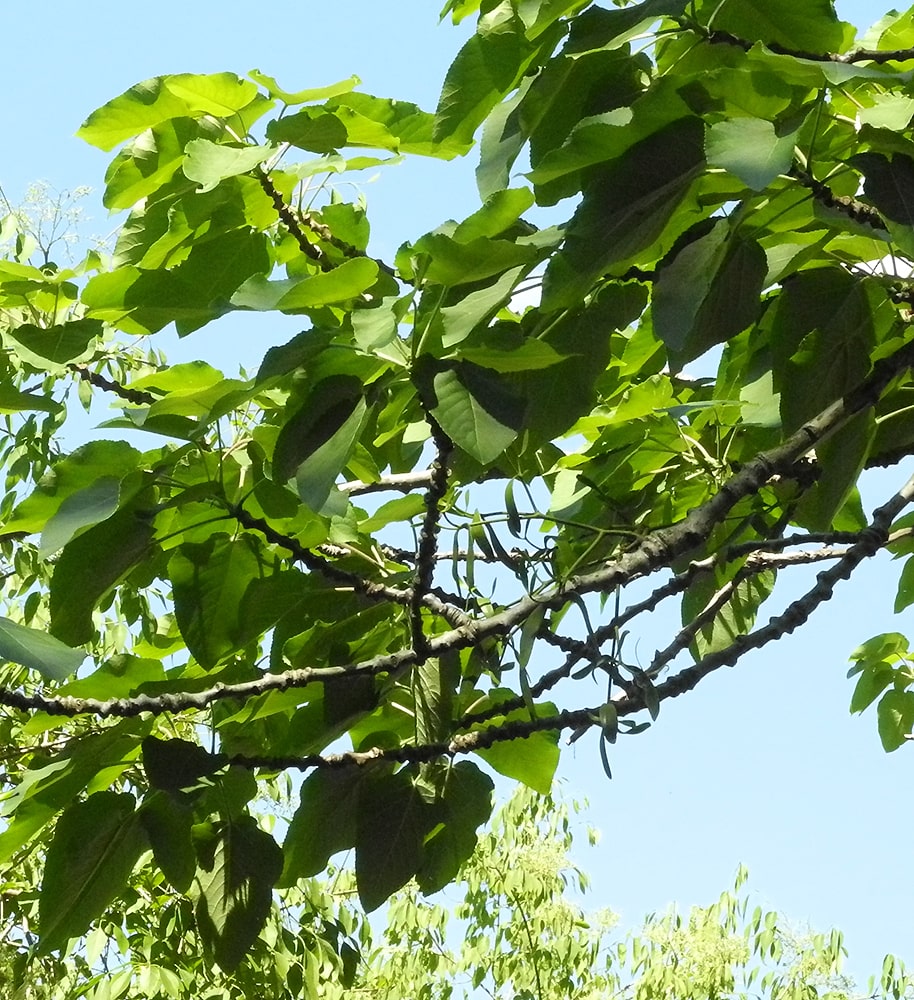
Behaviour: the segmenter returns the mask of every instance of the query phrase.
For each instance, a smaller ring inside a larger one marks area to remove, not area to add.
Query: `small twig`
[[[91,370],[84,364],[71,364],[67,367],[81,379],[98,388],[115,393],[119,397],[133,403],[150,405],[156,402],[157,397],[147,391],[134,389],[115,380],[107,378],[99,373]]]
[[[425,513],[419,535],[414,576],[409,604],[412,643],[419,656],[421,663],[428,655],[428,644],[422,621],[423,600],[430,591],[433,585],[441,511],[441,504],[448,489],[448,462],[454,446],[451,440],[431,414],[426,414],[437,453],[430,469],[430,482],[424,498]]]

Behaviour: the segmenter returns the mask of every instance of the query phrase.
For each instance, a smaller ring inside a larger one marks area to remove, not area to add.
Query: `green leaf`
[[[47,522],[42,533],[39,556],[45,558],[62,548],[82,529],[105,520],[116,512],[119,501],[121,482],[119,478],[109,476],[101,478],[94,483],[65,497],[56,511]]]
[[[660,268],[654,287],[652,314],[655,332],[665,343],[673,370],[677,371],[715,345],[725,342],[752,324],[761,310],[761,295],[768,269],[766,255],[757,242],[733,233],[727,220],[719,220],[707,231],[681,249],[671,261]]]
[[[251,171],[267,160],[275,153],[275,147],[249,146],[231,146],[210,141],[206,139],[194,139],[186,145],[183,170],[188,179],[199,183],[201,192],[212,190],[224,179]]]
[[[244,816],[237,820],[220,824],[216,830],[200,830],[198,837],[198,872],[189,892],[195,901],[197,924],[204,945],[224,972],[231,972],[239,964],[253,944],[269,916],[272,898],[272,888],[281,873],[283,864],[282,852],[271,836],[259,828],[252,817]]]
[[[222,118],[229,117],[251,103],[257,96],[256,85],[229,72],[208,75],[180,74],[158,77],[139,83],[92,113],[77,133],[81,139],[108,151],[122,141],[167,119],[205,114]]]
[[[455,880],[462,865],[472,855],[477,843],[477,829],[491,817],[494,783],[476,765],[467,760],[447,766],[435,807],[439,825],[435,832],[424,842],[422,862],[416,873],[416,878],[422,892],[427,895],[438,891]]]
[[[569,224],[564,249],[550,260],[544,280],[542,309],[551,310],[572,305],[581,299],[593,281],[614,266],[619,266],[645,252],[660,238],[704,164],[704,130],[700,119],[688,117],[670,123],[636,144],[611,165],[601,168],[585,191],[583,201]]]
[[[356,875],[359,898],[367,913],[375,910],[417,873],[423,858],[423,843],[430,826],[429,812],[408,771],[402,770],[394,774],[376,775],[362,786],[358,800],[356,820]]]
[[[433,381],[436,404],[431,411],[447,434],[456,444],[482,464],[490,464],[515,440],[523,425],[524,405],[505,383],[475,365],[463,362],[456,367],[436,374]]]
[[[63,372],[67,364],[87,359],[93,352],[96,339],[103,333],[103,326],[98,320],[80,319],[47,328],[40,328],[31,324],[12,326],[4,330],[3,336],[20,359],[33,367],[58,374]]]
[[[786,433],[790,433],[859,383],[870,369],[870,352],[874,344],[876,332],[888,329],[894,317],[885,292],[874,280],[861,280],[839,267],[803,271],[785,280],[777,305],[772,326],[774,389],[780,393],[782,419]]]
[[[294,92],[289,92],[281,88],[274,77],[265,74],[255,69],[248,72],[248,76],[262,87],[268,91],[270,97],[280,99],[285,105],[292,105],[311,102],[322,101],[349,92],[361,83],[360,77],[354,75],[333,84],[322,87],[306,89]]]
[[[273,143],[288,143],[299,148],[318,153],[330,153],[346,145],[348,136],[346,127],[339,116],[322,108],[306,108],[294,114],[269,122],[266,130],[267,138]]]
[[[152,524],[140,518],[134,510],[122,509],[108,519],[97,524],[67,543],[58,559],[51,579],[49,605],[52,634],[70,646],[78,646],[92,640],[95,631],[91,614],[97,605],[149,551],[154,535]]]
[[[162,740],[152,735],[143,740],[143,766],[151,788],[172,792],[189,789],[199,784],[200,780],[225,768],[230,763],[226,755],[209,753],[196,743],[181,739]]]
[[[139,817],[147,836],[156,861],[166,878],[179,893],[186,893],[191,884],[196,870],[196,860],[192,837],[193,810],[175,797],[160,791],[154,791],[146,795],[139,811]]]
[[[242,285],[231,297],[231,302],[234,307],[258,310],[280,310],[286,312],[319,308],[328,305],[346,302],[356,298],[376,283],[379,272],[377,261],[363,257],[357,257],[345,261],[333,270],[302,279],[288,279],[280,281],[268,281],[261,275],[254,276]]]
[[[64,947],[69,939],[81,936],[123,888],[145,845],[145,835],[135,809],[135,800],[131,794],[103,791],[71,806],[61,815],[48,851],[39,901],[39,924],[40,952],[45,953]]]
[[[86,653],[80,650],[74,650],[43,631],[27,627],[0,616],[0,659],[13,662],[37,671],[47,680],[61,681],[75,673],[85,659]]]
[[[173,589],[175,617],[188,648],[198,663],[207,670],[211,669],[223,658],[240,648],[242,629],[240,611],[248,584],[262,574],[262,566],[255,543],[247,536],[233,538],[226,534],[216,533],[203,542],[186,542],[177,548],[168,563],[168,573]]]
[[[833,0],[806,0],[801,5],[789,0],[742,0],[738,3],[727,3],[722,6],[714,0],[704,0],[699,6],[699,16],[702,20],[710,14],[714,15],[714,28],[750,41],[775,42],[787,47],[813,53],[840,52],[844,47],[848,25],[836,18]]]
[[[369,769],[344,768],[340,769],[318,768],[313,771],[301,785],[299,805],[289,825],[283,845],[285,865],[280,883],[282,887],[293,886],[298,879],[311,877],[323,871],[332,855],[355,846],[357,805],[360,788],[369,779]]]
[[[490,747],[475,753],[500,774],[521,782],[543,795],[551,794],[553,780],[560,756],[558,732],[537,732],[522,741],[506,741],[495,743]]]
[[[501,3],[479,20],[477,31],[463,46],[446,74],[436,114],[434,137],[438,142],[452,137],[470,145],[476,130],[500,99],[513,90],[537,49],[526,40],[523,22],[511,12],[509,3]]]
[[[724,168],[755,191],[764,190],[777,176],[787,173],[792,165],[797,137],[794,131],[780,136],[772,122],[754,118],[733,118],[714,123],[708,130],[705,147],[709,165]]]
[[[893,689],[884,694],[877,707],[878,732],[885,752],[892,752],[904,744],[906,735],[910,734],[914,725],[914,692]]]
[[[850,713],[858,713],[864,711],[894,680],[895,673],[890,663],[870,665],[860,674],[851,699],[850,708]]]
[[[280,483],[290,479],[307,459],[317,456],[324,446],[329,446],[326,458],[328,462],[336,455],[338,462],[330,480],[331,484],[344,465],[354,442],[351,423],[355,416],[360,420],[364,412],[363,386],[357,378],[347,375],[331,375],[316,384],[283,425],[276,442],[273,458],[273,478]]]

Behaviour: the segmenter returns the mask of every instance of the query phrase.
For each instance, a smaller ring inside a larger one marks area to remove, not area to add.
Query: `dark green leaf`
[[[273,887],[283,868],[282,852],[271,836],[259,828],[252,817],[244,816],[235,821],[222,823],[216,831],[200,831],[197,842],[198,871],[191,889],[199,931],[205,947],[225,972],[230,972],[240,963],[265,924],[270,911]]]
[[[106,791],[97,793],[67,809],[60,818],[48,851],[39,902],[39,931],[41,952],[46,953],[63,947],[69,939],[81,936],[124,887],[127,879],[145,846],[145,833],[135,810],[135,801],[132,795]]]
[[[64,548],[55,566],[51,581],[49,605],[51,620],[50,633],[70,646],[77,646],[91,641],[95,631],[91,614],[98,604],[150,550],[154,534],[153,526],[131,509],[122,509],[69,542]]]

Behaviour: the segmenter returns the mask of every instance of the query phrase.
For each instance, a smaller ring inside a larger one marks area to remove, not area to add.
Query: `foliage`
[[[351,901],[356,891],[351,868],[334,869],[329,883],[311,879],[281,891],[260,938],[232,975],[207,965],[189,908],[177,893],[155,887],[152,866],[144,866],[131,881],[133,898],[122,912],[112,911],[67,961],[51,956],[30,957],[18,945],[30,936],[26,923],[12,928],[0,951],[0,984],[17,1000],[203,997],[207,1000],[312,997],[420,998],[434,1000],[476,996],[573,1000],[610,996],[647,1000],[684,996],[747,996],[841,1000],[862,995],[841,968],[846,953],[840,932],[817,934],[794,927],[779,913],[750,907],[745,870],[739,869],[734,887],[711,905],[649,916],[641,928],[619,933],[613,913],[583,909],[589,879],[570,858],[574,825],[566,802],[520,788],[497,815],[442,901],[427,901],[413,881],[391,898],[382,923],[368,921]],[[910,996],[914,985],[902,963],[888,955],[880,975],[869,980],[866,997]]]
[[[451,1],[445,9],[456,20],[478,13],[477,28],[447,71],[436,112],[358,91],[356,78],[292,94],[266,74],[171,74],[138,84],[88,116],[81,137],[115,154],[105,179],[104,204],[127,214],[112,249],[62,268],[20,212],[2,222],[0,399],[4,428],[0,547],[5,583],[0,634],[4,798],[0,853],[14,916],[25,906],[44,953],[65,953],[116,912],[115,937],[138,910],[163,920],[149,947],[175,948],[174,932],[226,971],[276,945],[274,890],[299,892],[341,852],[354,849],[357,895],[372,910],[411,881],[430,894],[454,880],[491,812],[491,770],[548,792],[561,737],[595,732],[607,773],[611,743],[655,721],[663,702],[804,623],[861,561],[886,547],[911,555],[910,481],[867,519],[856,488],[861,471],[911,454],[914,150],[908,137],[914,13],[888,15],[858,44],[826,0],[803,4],[777,0],[652,0],[609,7],[565,0]],[[405,156],[462,157],[478,136],[480,209],[403,245],[392,262],[373,257],[365,199],[346,200],[334,180]],[[271,313],[300,317],[303,332],[266,352],[256,374],[228,377],[204,360],[169,366],[155,336],[172,323],[182,338],[228,313],[247,314],[259,336]],[[862,648],[856,710],[880,695],[880,731],[888,749],[900,744],[913,719],[905,640],[883,637]],[[681,600],[683,626],[647,664],[633,662],[624,639],[664,600]],[[249,805],[284,771],[306,772],[290,824],[267,831]],[[785,570],[830,561],[805,595],[755,623]],[[94,412],[103,398],[117,409],[79,448],[66,443],[75,399]],[[320,906],[314,937],[343,963],[349,926]],[[910,560],[902,571],[897,607],[911,603]],[[579,692],[590,677],[606,686],[598,704]]]

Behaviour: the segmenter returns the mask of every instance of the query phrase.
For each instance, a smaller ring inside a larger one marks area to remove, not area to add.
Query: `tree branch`
[[[425,512],[419,537],[414,578],[409,603],[412,643],[422,662],[428,655],[428,645],[422,622],[422,609],[425,598],[432,589],[434,574],[440,518],[440,507],[448,487],[448,462],[454,446],[451,440],[431,414],[426,413],[436,450],[436,457],[430,469],[430,482],[424,498]]]
[[[708,655],[691,667],[687,668],[655,688],[660,699],[675,697],[692,689],[707,675],[722,666],[732,666],[748,651],[758,649],[791,633],[807,621],[817,607],[831,598],[835,587],[840,581],[848,579],[859,564],[888,543],[890,536],[888,529],[895,518],[914,498],[914,476],[890,500],[876,511],[870,524],[861,534],[859,541],[848,549],[835,566],[818,574],[816,584],[805,594],[790,604],[782,614],[771,618],[765,626],[751,633],[739,637],[725,649]],[[637,695],[621,698],[616,705],[619,716],[629,714],[644,706],[642,697]]]
[[[70,364],[66,366],[81,379],[98,388],[115,393],[119,397],[133,403],[150,405],[156,402],[157,397],[146,391],[131,388],[91,370],[85,364]]]

